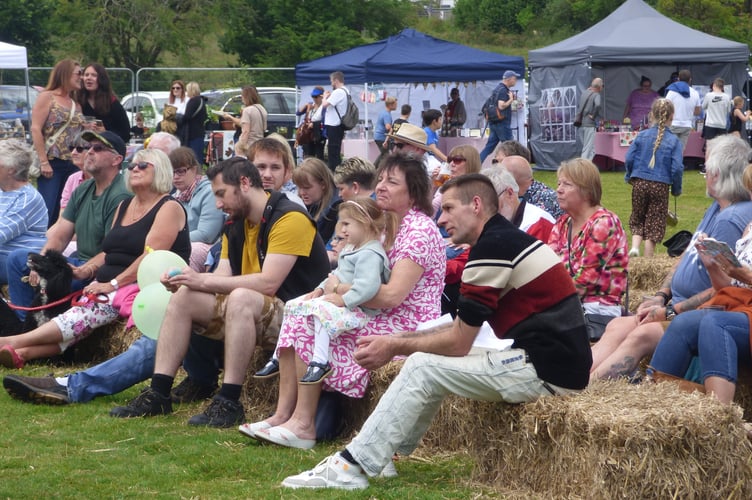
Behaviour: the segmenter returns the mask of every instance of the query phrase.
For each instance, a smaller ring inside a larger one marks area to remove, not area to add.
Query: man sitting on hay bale
[[[592,360],[580,302],[571,279],[560,260],[548,246],[523,232],[498,214],[498,197],[488,178],[479,174],[468,174],[448,181],[441,189],[443,196],[440,223],[445,226],[455,244],[468,243],[472,248],[462,279],[457,317],[453,324],[415,333],[401,333],[393,336],[361,337],[354,359],[369,370],[380,367],[397,355],[410,355],[399,374],[384,395],[356,438],[344,450],[325,459],[313,469],[285,479],[281,485],[292,488],[319,488],[362,489],[368,486],[367,476],[377,476],[396,452],[407,454],[413,451],[430,424],[444,397],[451,393],[479,400],[520,403],[534,400],[541,396],[572,394],[585,388]],[[483,321],[488,321],[497,337],[514,341],[509,350],[472,348]]]

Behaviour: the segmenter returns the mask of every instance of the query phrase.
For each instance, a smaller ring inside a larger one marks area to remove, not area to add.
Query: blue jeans
[[[505,141],[514,139],[513,138],[511,127],[509,123],[509,118],[500,122],[489,122],[488,126],[490,133],[486,145],[480,154],[481,164],[485,160],[488,155],[492,153],[498,144]]]
[[[152,376],[154,369],[157,341],[142,335],[124,352],[117,356],[83,371],[74,373],[68,377],[68,394],[71,401],[79,403],[87,402],[99,396],[116,394],[138,383],[148,379]]]
[[[195,155],[199,165],[203,165],[205,163],[204,146],[204,137],[203,135],[190,140],[189,143],[186,145],[192,149]]]
[[[34,297],[34,289],[27,283],[22,282],[21,277],[29,275],[29,269],[27,263],[29,250],[19,249],[11,252],[8,256],[6,263],[9,296],[13,304],[26,307],[30,306]],[[73,279],[71,291],[81,290],[87,282]],[[69,257],[68,262],[75,266],[79,266],[87,261]],[[15,310],[16,314],[23,323],[26,313],[20,310]]]
[[[659,371],[680,377],[684,376],[694,355],[699,355],[703,381],[710,376],[720,377],[736,384],[738,367],[739,362],[749,363],[751,361],[749,332],[750,324],[748,317],[745,313],[705,310],[694,310],[678,315],[672,321],[658,345],[651,361],[651,366]]]
[[[48,227],[52,226],[57,220],[60,212],[60,200],[65,183],[69,176],[74,173],[80,170],[70,161],[55,158],[50,161],[50,165],[53,170],[53,177],[47,178],[41,175],[37,181],[37,189],[42,196],[48,211],[49,217]]]

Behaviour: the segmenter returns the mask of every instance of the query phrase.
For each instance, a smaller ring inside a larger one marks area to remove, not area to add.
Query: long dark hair
[[[110,113],[112,101],[116,99],[114,92],[113,93],[110,79],[105,67],[98,63],[94,62],[89,64],[84,68],[84,74],[87,68],[93,68],[97,74],[97,89],[94,94],[94,110],[96,115],[101,116],[105,116]],[[82,81],[81,89],[77,94],[76,99],[83,109],[89,97],[89,93]]]

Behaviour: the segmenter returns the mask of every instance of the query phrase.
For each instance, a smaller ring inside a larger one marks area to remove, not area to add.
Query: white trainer
[[[393,478],[399,476],[395,466],[394,461],[390,460],[387,465],[383,468],[378,477],[383,478]]]
[[[628,255],[630,257],[639,257],[640,253],[638,248],[633,247],[629,250]]]
[[[350,490],[364,489],[369,486],[367,477],[360,466],[352,464],[341,457],[340,453],[338,452],[322,460],[314,469],[283,479],[282,486],[295,489],[302,488],[326,488]]]

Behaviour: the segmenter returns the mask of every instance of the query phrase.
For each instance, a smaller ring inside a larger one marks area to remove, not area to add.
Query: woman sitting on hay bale
[[[613,319],[608,325],[601,340],[593,346],[593,365],[591,371],[591,380],[631,376],[636,370],[642,358],[652,353],[663,335],[666,322],[683,313],[693,310],[710,298],[711,282],[708,272],[699,257],[695,245],[691,243],[654,297],[646,298],[638,308],[637,315]],[[707,193],[714,201],[706,212],[693,237],[693,243],[701,232],[733,247],[752,217],[752,204],[749,191],[745,187],[742,178],[748,163],[749,146],[742,140],[729,136],[723,136],[708,142],[706,168],[706,181]]]
[[[591,161],[579,157],[562,163],[558,170],[557,195],[560,206],[565,212],[555,223],[547,243],[561,259],[574,282],[585,311],[590,341],[599,340],[607,321],[622,314],[621,300],[627,284],[627,237],[618,216],[600,205],[602,190],[599,170]]]
[[[681,378],[686,372],[694,356],[699,356],[702,368],[702,380],[706,391],[714,394],[717,399],[726,404],[731,403],[735,394],[739,363],[752,363],[750,348],[750,319],[752,315],[752,223],[736,243],[735,259],[731,255],[717,254],[703,244],[702,236],[695,245],[698,249],[700,258],[708,271],[713,285],[714,296],[698,309],[682,315],[672,322],[657,347],[651,363],[655,379],[659,380],[664,373]],[[752,163],[744,172],[744,186],[752,192]]]

